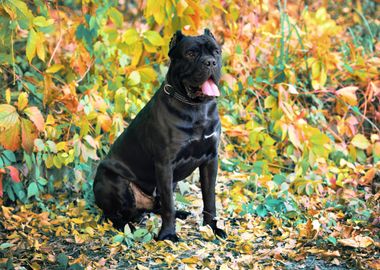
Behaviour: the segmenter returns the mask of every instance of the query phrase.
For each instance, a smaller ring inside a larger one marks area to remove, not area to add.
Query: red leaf
[[[13,181],[19,183],[17,182],[21,182],[20,181],[19,171],[13,166],[7,166],[7,170],[8,168],[10,172],[9,173]]]
[[[29,107],[24,110],[24,111],[40,132],[44,130],[44,119],[40,111],[37,107]]]

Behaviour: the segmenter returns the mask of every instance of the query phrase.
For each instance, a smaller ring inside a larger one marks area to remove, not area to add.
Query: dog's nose
[[[216,60],[212,58],[208,58],[204,60],[204,64],[208,67],[215,67],[216,65]]]

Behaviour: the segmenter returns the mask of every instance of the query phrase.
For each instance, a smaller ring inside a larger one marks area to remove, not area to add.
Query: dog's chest
[[[191,163],[195,166],[204,161],[215,155],[218,143],[219,135],[219,128],[217,119],[200,118],[195,121],[189,126],[181,129],[182,136],[182,142],[178,146],[175,162],[181,164],[188,164],[191,168]]]

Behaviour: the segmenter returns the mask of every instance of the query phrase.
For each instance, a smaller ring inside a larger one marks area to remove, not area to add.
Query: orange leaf
[[[302,148],[301,142],[300,142],[298,134],[296,130],[293,125],[288,125],[288,132],[289,138],[293,145],[298,148]]]
[[[357,100],[356,93],[355,93],[358,88],[359,87],[352,86],[348,86],[336,91],[337,96],[338,96],[344,101],[349,104],[349,105],[354,106],[357,104]]]
[[[37,131],[34,125],[30,120],[22,118],[21,121],[22,144],[22,146],[28,153],[32,152],[34,144],[34,141],[37,137]]]
[[[19,181],[20,183],[19,171],[13,166],[7,166],[7,168],[10,172],[9,173],[13,181],[18,183]]]
[[[361,248],[365,248],[371,246],[373,243],[374,245],[374,240],[371,238],[367,236],[364,236],[358,235],[353,238],[343,239],[339,239],[338,242],[344,246],[347,246],[356,248],[360,247]]]
[[[0,133],[0,143],[4,148],[8,150],[15,151],[19,149],[20,147],[20,120],[18,117],[17,120],[15,124],[4,131]]]
[[[108,132],[111,130],[112,124],[112,119],[106,114],[100,114],[98,117],[98,123],[100,124],[103,131]]]
[[[37,107],[29,107],[24,110],[24,111],[40,132],[44,130],[44,119],[40,111]]]
[[[363,177],[359,180],[359,184],[362,185],[367,185],[371,184],[373,180],[377,170],[374,168],[370,168],[372,169],[369,169]]]

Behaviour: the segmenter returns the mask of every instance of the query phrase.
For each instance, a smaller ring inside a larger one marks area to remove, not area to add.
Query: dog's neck
[[[179,86],[178,84],[171,84],[166,78],[163,84],[163,89],[164,93],[171,97],[172,97],[183,103],[194,106],[197,106],[202,104],[210,98],[207,97],[198,97],[195,99],[190,98],[183,92],[187,93],[183,86]]]

